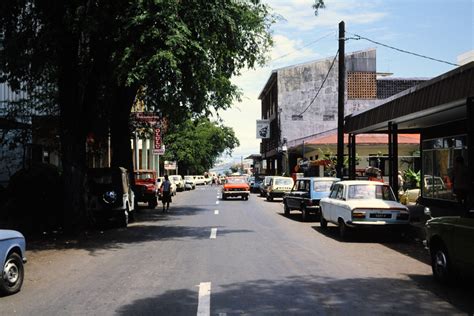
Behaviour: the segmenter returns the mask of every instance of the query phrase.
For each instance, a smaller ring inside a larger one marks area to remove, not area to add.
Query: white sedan
[[[7,295],[20,291],[24,278],[24,271],[23,264],[26,263],[25,252],[25,240],[22,234],[19,232],[11,230],[0,230],[0,263],[2,264],[2,268],[0,278],[0,294]]]
[[[409,221],[409,215],[407,207],[397,202],[392,190],[388,185],[379,182],[371,181],[363,181],[350,180],[346,181],[341,181],[333,184],[329,197],[320,200],[321,214],[320,224],[322,229],[326,228],[330,221],[338,226],[341,239],[346,237],[348,228],[377,226],[390,225],[408,225]]]

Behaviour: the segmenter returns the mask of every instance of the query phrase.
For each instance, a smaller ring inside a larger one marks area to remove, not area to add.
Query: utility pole
[[[338,67],[339,65],[338,74],[338,115],[337,138],[337,157],[336,172],[338,178],[342,179],[343,173],[344,147],[344,108],[345,86],[345,24],[343,20],[339,24],[339,51],[338,49],[339,60]]]

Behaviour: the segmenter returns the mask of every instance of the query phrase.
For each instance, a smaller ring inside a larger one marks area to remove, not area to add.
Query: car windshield
[[[152,179],[153,177],[153,173],[149,172],[137,172],[139,173],[135,173],[136,179],[141,180],[145,180]]]
[[[359,184],[355,185],[350,185],[348,188],[348,199],[377,199],[395,201],[395,198],[392,191],[389,186],[385,185],[360,184]]]
[[[329,192],[332,184],[333,184],[333,181],[313,181],[313,191],[318,192]]]
[[[187,180],[192,180],[195,179],[191,176],[185,176],[184,179]]]
[[[171,177],[173,181],[179,181],[179,179],[180,181],[179,176],[174,176],[172,177]]]
[[[230,184],[237,184],[246,183],[244,179],[240,178],[228,178],[226,182]]]
[[[292,180],[290,179],[276,179],[274,183],[274,185],[287,186],[292,186]]]

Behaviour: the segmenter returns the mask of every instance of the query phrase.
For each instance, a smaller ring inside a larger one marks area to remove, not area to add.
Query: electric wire
[[[310,107],[313,103],[319,94],[323,87],[334,65],[339,53],[339,50],[338,50],[335,55],[330,67],[321,85],[317,92],[309,104],[305,109],[305,110],[298,115],[299,116],[303,115]]]
[[[356,37],[352,38],[348,38],[346,39],[351,39],[358,40],[363,39],[365,40],[381,46],[395,50],[404,53],[408,54],[427,59],[447,64],[458,67],[459,65],[457,64],[442,60],[423,55],[398,48],[370,39],[366,37],[361,36],[357,34],[351,33],[346,31],[346,33],[348,33]]]

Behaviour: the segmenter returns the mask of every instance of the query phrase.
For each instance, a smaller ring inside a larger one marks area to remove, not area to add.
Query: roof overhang
[[[346,133],[387,132],[389,122],[398,124],[398,128],[399,132],[410,131],[414,131],[429,127],[451,122],[462,120],[466,118],[466,104],[468,98],[474,96],[474,62],[472,62],[433,79],[406,90],[388,99],[383,103],[373,108],[350,115],[346,117],[344,129]]]

